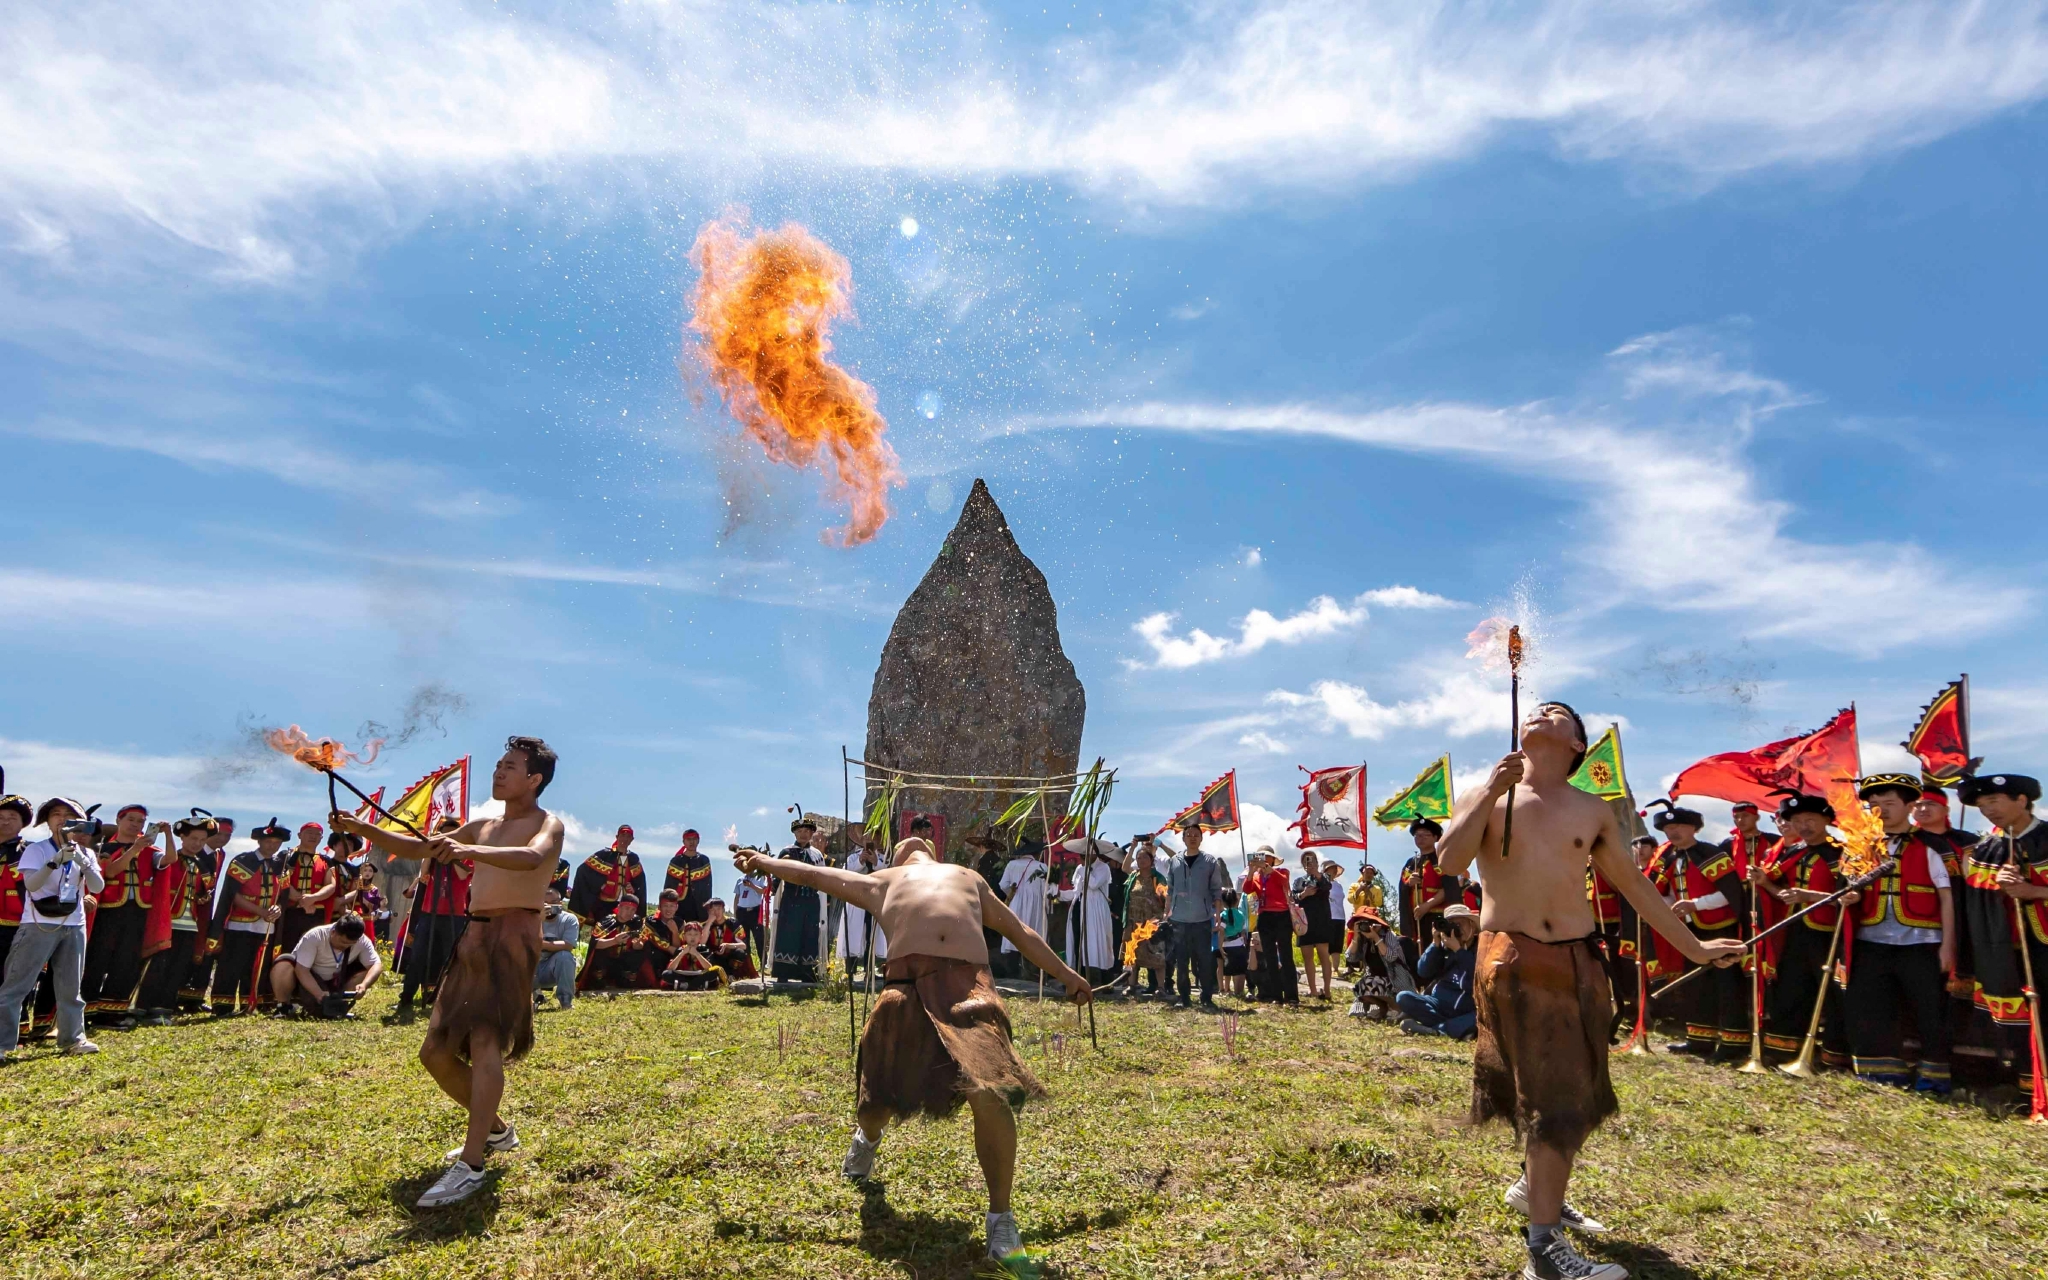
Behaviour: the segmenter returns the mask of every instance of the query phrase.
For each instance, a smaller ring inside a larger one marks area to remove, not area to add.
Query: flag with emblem
[[[1190,816],[1196,816],[1202,829],[1210,833],[1237,830],[1240,822],[1235,772],[1233,769],[1206,787],[1197,801],[1176,814],[1161,830],[1176,829],[1181,821]]]
[[[1366,765],[1362,764],[1308,771],[1310,776],[1301,788],[1302,795],[1297,820],[1290,826],[1300,834],[1296,845],[1301,848],[1330,847],[1364,849],[1368,848],[1364,800],[1367,772]]]
[[[453,817],[459,824],[468,822],[470,757],[463,758],[430,773],[408,787],[394,804],[386,806],[392,817],[376,819],[376,825],[399,834],[407,831],[406,821],[418,830],[430,835],[443,817]]]
[[[1629,794],[1624,772],[1617,726],[1611,724],[1589,749],[1580,767],[1570,778],[1571,784],[1579,789],[1608,800],[1626,798]]]
[[[1446,754],[1431,764],[1406,788],[1373,811],[1373,821],[1386,828],[1404,828],[1415,819],[1426,817],[1440,822],[1452,815],[1454,799],[1450,756]]]

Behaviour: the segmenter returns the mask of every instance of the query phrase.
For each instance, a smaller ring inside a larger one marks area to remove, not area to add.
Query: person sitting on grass
[[[540,946],[541,954],[534,976],[534,996],[537,1006],[544,1000],[547,989],[554,989],[559,1008],[565,1011],[572,1007],[577,974],[575,950],[580,937],[580,921],[562,907],[562,893],[551,884],[545,891]]]
[[[706,902],[705,939],[699,950],[731,979],[742,978],[750,979],[759,977],[749,946],[747,934],[741,925],[728,917],[723,899],[713,898]]]
[[[1021,1239],[1010,1204],[1018,1141],[1013,1108],[1046,1090],[1015,1053],[1009,1019],[991,977],[984,925],[1010,940],[1078,1005],[1093,999],[1090,984],[1023,923],[974,869],[941,861],[925,840],[913,836],[896,845],[889,866],[868,875],[740,850],[734,861],[743,874],[759,871],[822,891],[874,914],[890,942],[885,986],[873,1005],[859,1049],[858,1125],[842,1167],[845,1176],[863,1183],[872,1177],[880,1138],[888,1122],[916,1115],[945,1116],[966,1103],[973,1112],[976,1152],[990,1196],[985,1224],[987,1255],[1007,1267],[1024,1263]]]
[[[707,925],[703,922],[685,922],[680,927],[678,947],[658,979],[662,989],[681,991],[699,991],[715,989],[724,985],[725,974],[712,962],[703,949],[708,935]]]
[[[582,971],[577,980],[577,989],[582,992],[649,989],[656,985],[655,950],[650,941],[647,922],[640,917],[638,899],[628,892],[618,899],[613,913],[602,918],[593,929]]]
[[[382,961],[373,944],[366,938],[361,918],[346,914],[332,924],[315,925],[303,934],[292,952],[276,961],[271,970],[271,988],[278,995],[280,1009],[296,1008],[302,1015],[320,1018],[350,1018],[350,1007],[383,973]]]
[[[1477,914],[1461,903],[1452,903],[1430,922],[1436,937],[1417,962],[1417,981],[1428,985],[1428,992],[1411,991],[1398,993],[1394,1000],[1403,1017],[1400,1030],[1409,1034],[1440,1035],[1462,1040],[1474,1034],[1477,1020],[1472,988],[1476,954],[1472,945],[1479,931]]]

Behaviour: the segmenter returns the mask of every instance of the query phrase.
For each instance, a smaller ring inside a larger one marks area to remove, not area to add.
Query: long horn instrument
[[[1763,1060],[1761,1026],[1762,1002],[1764,994],[1764,952],[1759,948],[1752,953],[1752,1032],[1749,1058],[1736,1070],[1743,1074],[1764,1074],[1769,1069]],[[1760,904],[1761,885],[1751,883],[1748,894],[1751,937],[1756,938],[1761,932]],[[1752,869],[1761,850],[1749,850]]]
[[[1798,1056],[1793,1063],[1781,1065],[1778,1069],[1785,1074],[1799,1078],[1811,1078],[1816,1074],[1813,1063],[1835,961],[1849,913],[1845,910],[1839,912],[1822,969],[1819,992],[1814,1004],[1807,1032]]]
[[[1755,935],[1745,943],[1745,947],[1753,948],[1766,938],[1781,931],[1818,909],[1836,902],[1850,894],[1867,887],[1896,867],[1896,858],[1888,858],[1870,872],[1851,881],[1841,889],[1790,914],[1783,920]],[[1651,994],[1652,999],[1659,998],[1678,988],[1711,966],[1701,965],[1696,967],[1661,987]]]

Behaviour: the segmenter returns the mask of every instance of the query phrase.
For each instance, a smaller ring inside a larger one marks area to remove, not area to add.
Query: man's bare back
[[[814,888],[873,913],[882,927],[892,957],[922,955],[956,959],[985,967],[989,959],[982,929],[986,927],[1009,939],[1032,961],[1065,987],[1071,999],[1084,1003],[1091,995],[1087,981],[1063,962],[1035,931],[1024,925],[978,873],[969,868],[937,861],[925,848],[898,851],[893,866],[865,874],[740,851],[734,861],[743,874],[759,871]]]

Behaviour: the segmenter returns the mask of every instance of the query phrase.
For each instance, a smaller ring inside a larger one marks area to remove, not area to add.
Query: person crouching
[[[290,955],[280,958],[271,969],[271,988],[285,1008],[294,1008],[303,1016],[331,1019],[351,1017],[353,1004],[382,974],[382,962],[374,946],[366,937],[361,918],[348,914],[332,924],[315,925],[306,931]]]

